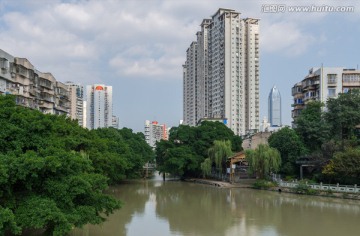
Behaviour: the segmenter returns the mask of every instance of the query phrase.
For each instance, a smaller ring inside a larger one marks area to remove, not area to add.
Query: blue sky
[[[282,116],[284,124],[291,124],[291,87],[305,76],[311,67],[328,66],[340,66],[355,69],[360,62],[360,1],[332,0],[307,1],[295,0],[153,0],[85,0],[81,1],[39,0],[1,0],[0,5],[0,48],[15,56],[28,58],[37,69],[43,72],[51,72],[58,81],[71,81],[83,84],[102,83],[113,86],[114,114],[118,116],[122,127],[129,127],[136,131],[142,131],[145,119],[156,120],[169,126],[177,126],[182,116],[182,65],[185,60],[185,51],[192,41],[196,39],[195,35],[203,18],[209,18],[219,7],[228,8],[241,12],[242,17],[260,18],[260,119],[267,115],[267,98],[273,84],[278,87],[282,96]],[[354,6],[354,13],[322,12],[289,12],[287,7],[296,6]],[[262,12],[264,4],[283,4],[287,9],[280,13],[268,13]]]

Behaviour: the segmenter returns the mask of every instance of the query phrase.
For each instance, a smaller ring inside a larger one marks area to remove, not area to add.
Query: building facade
[[[105,128],[113,126],[112,117],[113,117],[112,110],[112,86],[108,86],[101,84],[96,84],[87,86],[86,107],[87,105],[86,112],[86,127],[89,129]]]
[[[328,98],[336,98],[339,93],[345,93],[352,89],[360,89],[360,70],[352,69],[347,69],[340,67],[323,67],[315,68],[315,67],[310,69],[308,74],[302,81],[295,84],[292,88],[293,104],[292,115],[293,121],[299,115],[309,101],[314,101],[312,100],[320,101],[326,103]]]
[[[275,85],[271,90],[269,94],[268,101],[268,112],[269,122],[272,128],[273,127],[278,127],[282,126],[281,115],[281,96],[279,90],[278,90]]]
[[[183,67],[183,88],[184,86],[183,95],[184,103],[183,109],[184,119],[184,123],[194,126],[196,123],[197,97],[196,89],[197,79],[197,42],[192,42],[186,53],[186,61]]]
[[[114,115],[112,117],[112,127],[116,129],[119,129],[120,126],[119,117],[118,117]]]
[[[84,122],[84,88],[82,85],[73,83],[69,81],[65,83],[69,92],[70,102],[69,117],[70,115],[71,119],[76,119],[78,122],[80,126],[85,127]]]
[[[69,115],[70,101],[69,92],[66,85],[59,81],[57,81],[51,73],[44,73],[39,71],[25,58],[19,58],[11,55],[0,49],[0,94],[10,94],[15,95],[17,104],[29,108],[39,110],[44,113],[48,114]]]
[[[149,122],[151,121],[147,120],[145,122],[144,131],[145,139],[148,144],[153,148],[157,147],[156,146],[156,142],[160,141],[161,140],[168,140],[168,129],[167,129],[165,124],[160,124],[156,121]]]
[[[187,51],[187,59],[184,66],[184,124],[191,125],[196,125],[201,118],[213,118],[227,120],[227,126],[232,129],[235,134],[239,135],[243,135],[250,131],[259,129],[259,20],[251,18],[240,18],[240,13],[230,9],[224,9],[220,8],[210,19],[204,19],[201,25],[201,30],[197,34],[197,41],[192,43]]]

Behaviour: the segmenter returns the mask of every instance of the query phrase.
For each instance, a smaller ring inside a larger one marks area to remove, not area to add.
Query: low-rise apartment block
[[[11,94],[15,95],[17,104],[26,107],[39,110],[44,113],[49,114],[63,114],[68,115],[70,102],[69,93],[66,85],[56,80],[51,73],[44,73],[39,71],[25,58],[21,58],[15,57],[0,49],[0,94]]]
[[[302,81],[295,84],[292,88],[292,95],[294,100],[292,113],[292,118],[295,119],[301,112],[309,101],[314,101],[312,100],[320,101],[326,103],[328,98],[333,98],[337,97],[339,93],[345,93],[352,89],[360,89],[360,70],[352,69],[347,69],[340,67],[321,67],[319,68],[311,68],[308,74]]]

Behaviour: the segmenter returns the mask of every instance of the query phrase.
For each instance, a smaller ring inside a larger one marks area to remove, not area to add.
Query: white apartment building
[[[346,69],[342,67],[315,67],[310,69],[308,73],[302,81],[295,84],[292,88],[292,95],[294,100],[292,113],[292,118],[295,119],[301,112],[309,101],[315,100],[320,101],[325,103],[329,98],[333,98],[337,97],[339,93],[345,93],[352,89],[356,88],[359,89],[360,87],[360,70],[352,69]]]
[[[112,111],[112,86],[107,86],[103,84],[96,84],[87,86],[86,107],[87,105],[86,114],[86,127],[89,129],[93,129],[111,127],[113,126],[112,119],[113,116]]]
[[[209,86],[208,71],[209,64],[208,55],[208,42],[209,26],[211,23],[211,19],[204,19],[201,24],[201,31],[197,32],[197,43],[196,74],[197,72],[196,79],[197,79],[196,84],[196,118],[195,122],[198,122],[202,118],[209,117],[209,103],[211,94],[209,90],[212,86]]]
[[[156,142],[160,141],[161,140],[168,140],[168,129],[167,129],[165,124],[160,124],[156,121],[149,122],[151,121],[147,120],[145,122],[144,130],[144,134],[146,142],[153,148],[157,147],[156,146]]]
[[[184,123],[190,125],[195,126],[196,122],[197,98],[196,98],[197,68],[197,42],[192,42],[186,53],[188,58],[183,66],[183,78],[184,76],[183,85],[184,88],[183,93],[183,101]]]
[[[74,119],[78,120],[78,124],[83,127],[87,127],[84,124],[84,88],[82,85],[73,83],[69,81],[65,83],[67,87],[69,92],[70,102],[69,116],[73,119]]]
[[[197,42],[192,42],[187,52],[187,58],[184,68],[184,124],[191,125],[196,125],[201,118],[212,118],[226,120],[228,127],[232,129],[235,134],[240,135],[259,129],[259,20],[251,18],[244,19],[240,18],[240,13],[234,10],[221,8],[209,19],[204,19],[201,25],[201,30],[197,34]]]

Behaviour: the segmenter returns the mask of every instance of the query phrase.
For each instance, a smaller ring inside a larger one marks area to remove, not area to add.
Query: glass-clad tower
[[[281,125],[281,96],[279,90],[278,90],[275,85],[271,90],[269,94],[268,101],[268,110],[269,122],[272,128],[273,127],[280,127]]]

